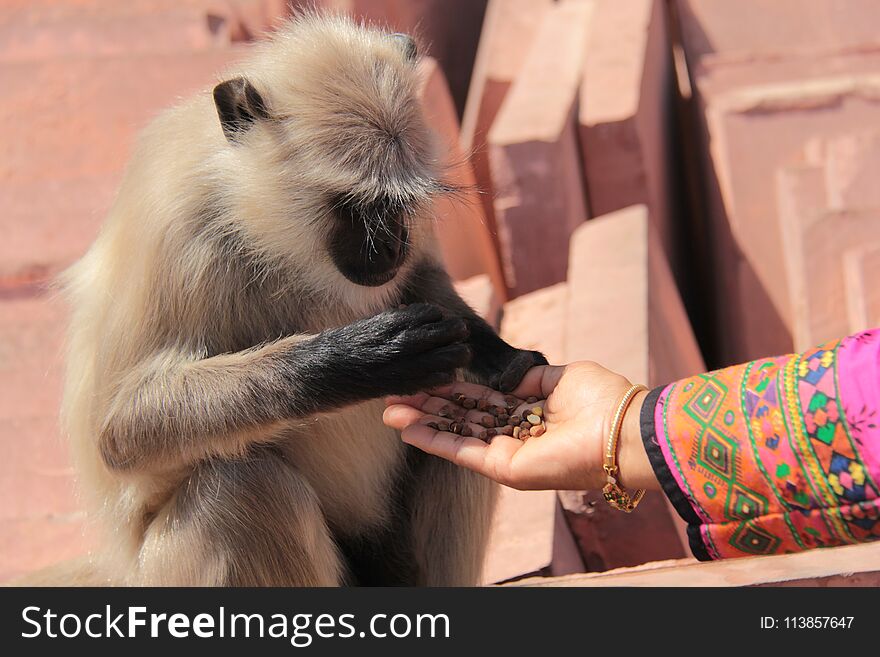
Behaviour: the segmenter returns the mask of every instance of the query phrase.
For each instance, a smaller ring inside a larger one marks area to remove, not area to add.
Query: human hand
[[[504,394],[486,387],[463,382],[457,382],[431,391],[404,397],[389,397],[383,419],[387,425],[402,431],[402,440],[425,451],[482,474],[500,483],[519,489],[600,489],[604,485],[603,452],[618,403],[630,385],[627,379],[591,362],[578,362],[563,366],[542,366],[531,368],[512,394],[523,399],[533,396],[543,400],[546,433],[524,441],[503,435],[494,436],[490,442],[431,429],[426,423],[443,420],[434,414],[450,403],[449,399],[455,392],[504,406]],[[641,441],[639,419],[641,406],[647,393],[641,391],[633,400],[626,415],[620,438],[618,456],[621,485],[631,488],[659,488]],[[473,423],[475,434],[480,428],[479,419],[485,414],[475,409],[467,412],[466,419]]]

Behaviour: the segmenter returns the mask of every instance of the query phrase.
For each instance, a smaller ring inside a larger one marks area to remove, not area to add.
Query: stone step
[[[871,244],[854,248],[845,252],[843,258],[847,305],[849,321],[848,334],[868,329],[880,327],[880,288],[877,284],[880,279],[880,240]]]
[[[497,296],[503,300],[506,296],[506,288],[490,226],[483,211],[470,162],[461,153],[459,145],[459,123],[445,77],[436,60],[430,57],[423,57],[419,64],[421,84],[419,91],[427,122],[437,135],[445,158],[442,163],[444,181],[460,190],[453,195],[438,198],[432,208],[435,230],[443,255],[447,270],[456,281],[487,273],[495,288]]]
[[[563,515],[555,491],[518,491],[502,485],[491,532],[484,569],[484,582],[488,584],[509,581],[537,574],[544,576],[583,571],[583,561]],[[560,363],[563,325],[562,318],[567,297],[566,283],[562,283],[527,294],[505,304],[500,333],[507,342],[519,348],[536,349],[545,353],[551,362]]]
[[[594,13],[587,42],[579,108],[579,135],[591,214],[598,216],[636,204],[646,204],[670,261],[677,264],[680,249],[676,239],[676,228],[671,222],[671,188],[675,166],[671,156],[673,125],[672,104],[673,70],[663,1],[658,0],[631,0],[627,2],[599,2]]]
[[[758,59],[763,56],[769,59],[805,52],[820,53],[858,49],[879,44],[876,27],[880,18],[880,4],[872,0],[742,0],[733,3],[728,0],[674,0],[681,18],[683,39],[689,55],[694,60],[711,55],[717,59],[730,60]]]
[[[817,212],[811,216],[787,218],[793,223],[786,229],[792,237],[784,256],[790,259],[792,292],[799,295],[803,325],[798,325],[796,350],[801,351],[829,340],[848,335],[850,331],[848,297],[844,260],[847,251],[877,242],[880,235],[880,208],[870,210],[829,210]],[[876,282],[871,280],[871,287],[876,287]],[[871,303],[863,295],[862,300]]]
[[[873,587],[880,586],[880,544],[874,543],[807,551],[793,554],[739,558],[700,564],[692,559],[670,560],[600,573],[592,573],[553,578],[535,578],[512,583],[523,586],[560,586],[593,587],[598,586],[715,587],[752,586]]]
[[[813,139],[829,139],[874,128],[880,120],[880,109],[871,96],[878,87],[875,71],[880,63],[880,51],[825,57],[807,57],[769,62],[703,67],[695,82],[701,116],[711,231],[714,236],[713,253],[716,284],[714,293],[723,365],[790,351],[793,347],[793,306],[798,300],[789,296],[785,265],[785,251],[777,206],[776,173],[785,166],[796,165],[806,143]]]
[[[565,361],[593,360],[633,381],[652,386],[661,385],[706,370],[658,238],[650,223],[646,206],[634,206],[587,222],[572,235],[568,285],[568,308],[566,316]],[[597,491],[567,491],[560,494],[568,522],[578,542],[588,570],[603,570],[683,556],[685,552],[684,525],[671,509],[662,493],[649,491],[635,513],[628,515],[612,510]]]
[[[15,276],[37,265],[53,273],[78,258],[93,238],[111,200],[137,131],[159,112],[182,97],[218,81],[218,73],[241,55],[237,48],[189,53],[166,53],[0,63],[0,76],[4,81],[4,97],[0,107],[0,195],[5,211],[0,214],[0,232],[10,237],[0,244],[0,280]]]
[[[487,140],[490,129],[513,81],[519,72],[537,32],[536,26],[540,25],[546,13],[553,6],[553,0],[489,0],[482,28],[461,125],[461,150],[470,157],[484,210],[494,235],[496,227],[493,202],[494,194],[490,172]]]
[[[140,53],[198,51],[227,47],[232,41],[247,41],[260,35],[288,13],[286,0],[124,0],[78,0],[74,2],[58,2],[54,0],[29,0],[24,3],[15,2],[0,18],[0,60],[25,60],[88,56],[129,55]]]
[[[568,242],[571,234],[588,216],[576,131],[576,109],[585,41],[594,6],[592,0],[570,0],[555,5],[546,15],[519,74],[508,93],[489,133],[489,156],[502,265],[509,289],[513,297],[564,281],[568,263]]]
[[[501,319],[503,300],[497,295],[497,290],[487,275],[482,274],[463,280],[455,281],[454,287],[463,300],[494,328],[498,329]]]

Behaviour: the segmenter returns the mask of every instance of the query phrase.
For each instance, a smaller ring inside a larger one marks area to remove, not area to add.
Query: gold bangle
[[[639,384],[634,384],[629,388],[620,401],[612,423],[604,456],[603,468],[606,474],[607,483],[603,488],[603,495],[608,504],[614,508],[627,513],[632,512],[640,502],[645,493],[645,489],[639,489],[632,496],[618,484],[619,470],[617,463],[617,450],[619,437],[627,409],[632,401],[639,392],[647,390],[646,386]]]

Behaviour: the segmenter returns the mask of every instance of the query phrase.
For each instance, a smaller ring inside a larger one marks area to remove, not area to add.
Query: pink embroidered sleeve
[[[880,329],[836,340],[801,354],[759,360],[689,378],[652,391],[645,403],[642,414],[643,439],[658,479],[680,514],[688,521],[691,546],[698,559],[713,559],[760,554],[776,554],[880,539]]]

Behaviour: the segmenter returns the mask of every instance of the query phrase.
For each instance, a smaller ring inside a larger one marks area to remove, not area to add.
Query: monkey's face
[[[349,280],[362,286],[377,286],[385,284],[394,277],[407,258],[410,238],[408,224],[407,207],[402,203],[386,196],[381,196],[367,201],[340,195],[333,203],[333,222],[328,245],[331,258],[338,269]]]
[[[279,234],[287,226],[292,237],[287,245],[300,263],[313,263],[318,277],[325,263],[331,263],[336,273],[359,286],[379,287],[393,280],[412,257],[431,230],[423,219],[433,196],[449,190],[438,180],[436,143],[424,120],[419,102],[415,42],[405,35],[393,35],[355,25],[346,19],[309,17],[295,22],[265,50],[251,73],[217,85],[213,93],[220,121],[232,149],[271,154],[258,160],[267,178],[259,184],[285,196],[287,213],[267,228]]]

